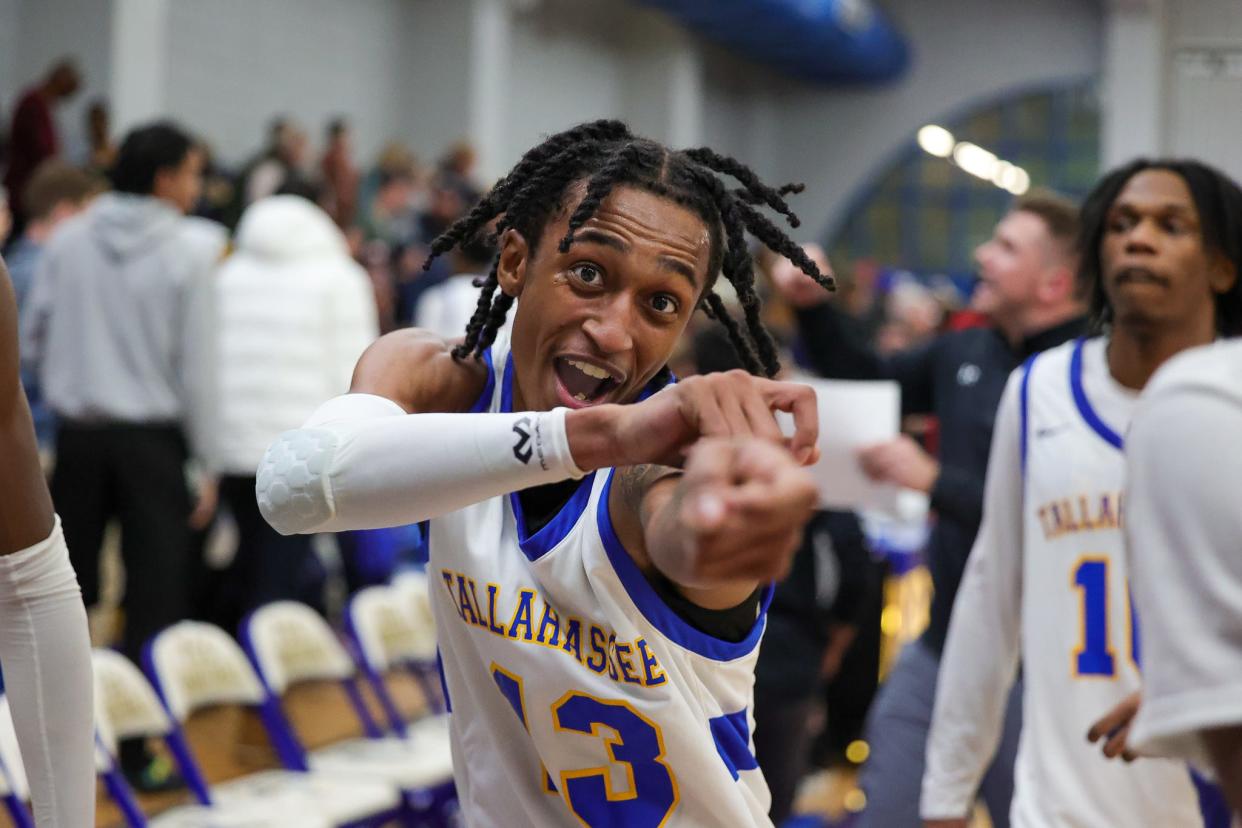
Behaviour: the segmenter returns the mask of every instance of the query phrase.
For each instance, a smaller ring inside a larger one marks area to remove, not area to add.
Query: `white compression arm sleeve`
[[[95,824],[95,782],[91,652],[86,613],[58,519],[50,536],[35,546],[0,557],[0,662],[33,802],[35,821],[40,828],[81,828]]]
[[[268,450],[258,470],[256,492],[261,513],[282,534],[325,532],[403,525],[442,515],[488,498],[534,486],[583,476],[571,457],[565,429],[566,408],[542,412],[474,414],[408,414],[390,399],[366,394],[348,394],[325,403],[302,428],[282,435]]]

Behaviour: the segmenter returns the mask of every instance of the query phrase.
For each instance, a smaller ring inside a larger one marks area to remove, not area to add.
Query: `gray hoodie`
[[[87,211],[63,224],[49,241],[41,259],[22,326],[23,361],[37,370],[48,403],[59,416],[82,422],[124,424],[186,424],[200,380],[195,375],[195,342],[201,331],[194,304],[227,243],[225,229],[211,222],[184,216],[163,201],[151,197],[109,193],[99,197]]]

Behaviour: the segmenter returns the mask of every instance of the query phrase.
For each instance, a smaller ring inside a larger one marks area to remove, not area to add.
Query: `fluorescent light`
[[[1022,195],[1028,191],[1031,183],[1029,174],[1022,168],[1008,161],[1000,159],[993,153],[971,142],[957,142],[951,132],[937,125],[930,124],[918,129],[917,142],[921,149],[933,156],[949,159],[964,171],[976,177],[987,181],[1015,195]]]
[[[1011,170],[1006,182],[1002,186],[1010,192],[1016,195],[1020,196],[1026,193],[1030,187],[1030,176],[1023,168],[1014,166]]]
[[[991,180],[997,172],[999,161],[996,155],[972,143],[962,142],[957,144],[953,151],[953,159],[963,170],[982,179]]]
[[[954,136],[945,128],[935,125],[927,125],[919,129],[917,136],[917,142],[922,149],[933,156],[947,158],[952,153],[955,143]]]

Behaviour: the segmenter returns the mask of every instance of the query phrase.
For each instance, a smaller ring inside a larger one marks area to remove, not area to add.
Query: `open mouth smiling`
[[[619,386],[623,380],[613,368],[579,357],[561,356],[554,359],[554,367],[557,379],[558,392],[563,404],[573,408],[579,408],[601,403],[608,394]]]

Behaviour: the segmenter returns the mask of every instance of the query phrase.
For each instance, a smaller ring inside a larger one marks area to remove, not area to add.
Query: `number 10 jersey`
[[[1129,596],[1122,530],[1125,465],[1122,446],[1136,397],[1114,381],[1108,371],[1103,338],[1066,344],[1032,359],[1020,385],[1023,479],[1023,523],[1021,644],[1025,690],[1022,733],[1015,771],[1014,826],[1198,826],[1203,822],[1186,764],[1145,758],[1131,764],[1106,759],[1085,737],[1092,723],[1140,687],[1141,637]]]

